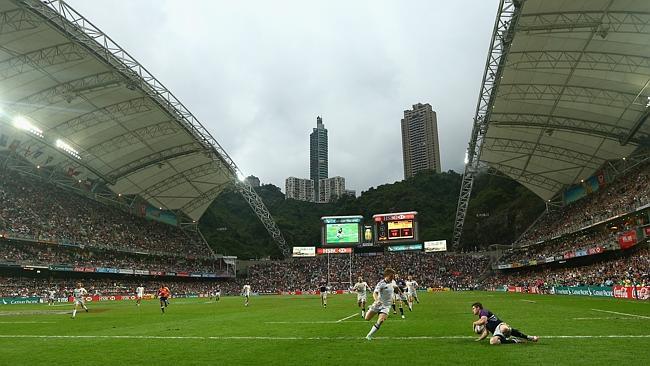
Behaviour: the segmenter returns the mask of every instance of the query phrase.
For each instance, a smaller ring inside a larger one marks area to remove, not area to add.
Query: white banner
[[[316,248],[314,247],[293,247],[293,252],[292,256],[295,257],[315,257],[316,255]]]
[[[447,249],[447,245],[446,240],[440,240],[436,241],[425,241],[424,244],[424,251],[427,252],[431,252],[446,251]]]

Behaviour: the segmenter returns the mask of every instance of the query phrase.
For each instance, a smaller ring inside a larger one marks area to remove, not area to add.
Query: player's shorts
[[[507,339],[501,331],[500,326],[500,325],[504,323],[499,323],[496,327],[493,333],[493,336],[497,336],[501,338],[503,340]]]
[[[321,295],[320,293],[321,298],[326,299],[327,299],[327,292],[321,292]]]
[[[408,298],[406,293],[401,293],[399,296],[400,300],[404,301],[408,301]]]
[[[366,302],[367,300],[367,295],[363,294],[362,296],[362,294],[358,294],[357,297],[357,302]]]
[[[412,296],[414,298],[418,298],[417,290],[412,290],[414,291],[409,291],[409,296]]]
[[[74,300],[74,304],[75,306],[78,305],[85,305],[85,300],[82,298],[75,298]]]
[[[372,304],[368,309],[368,311],[371,311],[375,313],[379,314],[383,313],[388,315],[390,312],[390,305],[387,306],[383,304],[380,305],[376,304]]]
[[[168,299],[168,297],[160,297],[160,299],[159,297],[160,301],[167,301]]]
[[[215,295],[216,297],[220,297],[221,293],[222,292],[216,292]]]

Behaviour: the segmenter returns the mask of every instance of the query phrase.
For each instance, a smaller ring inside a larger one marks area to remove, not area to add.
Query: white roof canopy
[[[38,166],[56,165],[82,179],[102,179],[115,193],[139,195],[155,206],[181,212],[197,221],[212,201],[239,174],[236,165],[217,142],[185,107],[147,71],[111,40],[63,2],[20,1],[0,0],[0,131],[8,141],[1,149],[10,149],[11,141],[19,141],[26,157]],[[13,127],[17,118],[21,118],[42,131],[42,137]],[[62,141],[78,153],[78,157],[57,146],[57,140]]]
[[[650,90],[650,0],[528,0],[523,2],[510,47],[504,57],[505,62],[501,66],[501,77],[489,107],[487,129],[481,148],[480,159],[492,167],[517,180],[544,199],[550,199],[565,187],[593,175],[606,160],[625,158],[650,137],[650,123],[646,123]]]

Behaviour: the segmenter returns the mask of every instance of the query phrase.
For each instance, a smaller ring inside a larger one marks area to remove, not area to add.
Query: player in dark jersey
[[[403,319],[405,318],[403,304],[408,301],[407,295],[406,294],[407,290],[406,281],[402,278],[400,278],[396,273],[395,277],[395,281],[398,291],[395,292],[395,296],[397,304],[398,305],[401,317]],[[393,303],[393,310],[395,310],[395,303]]]
[[[494,345],[499,344],[521,343],[520,339],[536,342],[539,340],[539,336],[529,336],[510,326],[501,320],[489,310],[483,308],[483,305],[479,302],[472,304],[472,312],[480,318],[473,322],[473,327],[480,325],[484,325],[485,327],[479,338],[475,341],[480,341],[486,338],[491,332],[493,336],[490,339],[490,344]],[[517,338],[510,338],[511,335]]]
[[[328,289],[327,283],[323,282],[320,286],[319,289],[320,293],[321,301],[322,306],[325,308],[327,307],[327,296],[329,288]]]

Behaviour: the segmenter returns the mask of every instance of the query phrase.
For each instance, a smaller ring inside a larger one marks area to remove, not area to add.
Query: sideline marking
[[[57,322],[46,321],[42,322],[36,321],[0,321],[0,324],[53,324]]]
[[[339,323],[343,321],[351,318],[355,316],[359,316],[359,313],[355,313],[351,315],[342,319],[341,319],[336,322],[340,322]]]
[[[140,339],[201,340],[363,340],[364,336],[350,337],[301,337],[291,336],[283,337],[261,336],[148,336],[126,335],[27,335],[23,334],[17,335],[12,335],[2,334],[0,338],[31,338],[60,339]],[[540,340],[549,339],[586,339],[609,338],[650,338],[650,334],[644,335],[558,335],[540,336]],[[375,337],[372,339],[383,340],[435,340],[458,339],[475,339],[475,336],[398,336],[394,337]]]
[[[634,320],[632,321],[638,320],[642,320],[640,319],[629,317],[578,317],[576,318],[572,318],[572,320],[613,320],[611,319],[620,320]]]
[[[603,312],[608,313],[627,316],[634,317],[636,317],[646,319],[650,319],[650,317],[646,316],[638,315],[634,314],[624,313],[619,312],[611,311],[596,309],[590,309],[593,311]]]

